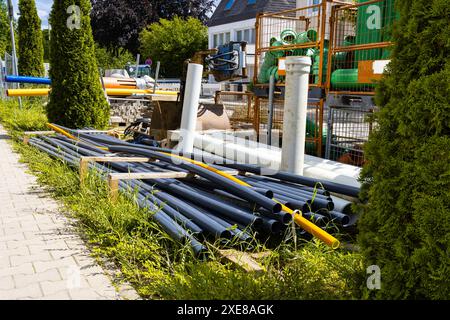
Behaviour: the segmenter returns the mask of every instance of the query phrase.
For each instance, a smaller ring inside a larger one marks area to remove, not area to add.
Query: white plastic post
[[[197,117],[199,105],[199,101],[201,92],[201,86],[203,74],[203,65],[191,63],[188,66],[185,89],[184,99],[180,131],[181,139],[179,148],[182,153],[192,153],[193,151],[195,131],[196,131]]]
[[[305,151],[305,142],[307,118],[307,109],[309,85],[309,76],[311,64],[311,58],[302,56],[291,56],[286,58],[286,85],[283,130],[283,138],[282,153],[281,170],[289,172],[294,174],[303,175],[304,171]]]

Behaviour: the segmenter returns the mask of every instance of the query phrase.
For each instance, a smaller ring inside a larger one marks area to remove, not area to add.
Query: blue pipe
[[[20,76],[9,75],[5,76],[5,82],[16,83],[21,83],[36,84],[51,85],[51,79],[47,78],[43,78],[24,76]]]

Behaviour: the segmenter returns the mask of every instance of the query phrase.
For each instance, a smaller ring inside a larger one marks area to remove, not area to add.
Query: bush
[[[176,17],[172,20],[160,19],[158,23],[154,23],[140,33],[141,50],[145,57],[149,57],[154,61],[161,61],[161,73],[166,77],[180,77],[183,72],[184,61],[192,57],[198,51],[207,49],[207,29],[198,19],[190,18],[186,20]]]
[[[44,53],[43,48],[43,41],[41,29],[41,21],[37,13],[36,5],[34,0],[19,0],[19,6],[20,16],[18,20],[18,40],[19,44],[18,53],[18,67],[20,75],[29,76],[42,77],[44,73],[43,57]]]
[[[130,52],[124,49],[118,50],[118,54],[117,56],[112,53],[106,49],[96,44],[95,48],[96,52],[96,58],[98,65],[103,71],[109,69],[123,69],[128,62],[132,62],[136,60]]]
[[[389,72],[380,84],[377,94],[377,102],[382,110],[375,116],[379,126],[369,139],[366,149],[368,163],[363,171],[362,178],[364,189],[362,196],[368,198],[368,204],[364,206],[360,223],[360,242],[367,265],[379,265],[382,272],[382,289],[375,293],[366,293],[380,298],[401,299],[447,299],[450,295],[450,128],[450,44],[449,40],[450,30],[450,8],[447,0],[405,0],[396,2],[401,17],[394,30],[394,50]]]
[[[103,128],[107,126],[110,115],[109,106],[102,90],[98,68],[95,56],[95,49],[90,22],[90,0],[65,0],[54,2],[49,21],[52,26],[50,44],[51,48],[50,53],[50,76],[52,80],[52,90],[50,94],[50,100],[47,106],[47,113],[50,121],[69,127],[78,128],[88,127]],[[80,28],[69,28],[67,24],[73,18],[65,11],[72,5],[78,5],[80,9]]]

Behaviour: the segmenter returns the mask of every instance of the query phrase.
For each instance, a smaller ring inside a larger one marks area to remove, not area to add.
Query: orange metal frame
[[[328,54],[327,76],[326,85],[326,94],[345,95],[374,95],[376,91],[366,91],[362,92],[358,91],[339,91],[337,90],[331,91],[332,62],[333,57],[335,53],[342,52],[349,52],[361,50],[365,50],[386,48],[392,46],[394,42],[381,42],[357,45],[342,47],[335,45],[335,35],[337,32],[337,25],[338,27],[337,19],[340,11],[349,10],[357,10],[359,7],[382,2],[384,0],[374,0],[356,4],[348,4],[341,6],[333,6],[332,8],[330,20],[330,48]]]

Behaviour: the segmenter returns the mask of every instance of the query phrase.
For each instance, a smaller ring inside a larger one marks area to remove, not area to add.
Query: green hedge
[[[41,28],[41,21],[37,13],[36,5],[34,0],[19,0],[19,6],[20,16],[18,20],[18,40],[19,44],[18,49],[19,75],[40,77],[44,76],[43,53],[43,42]]]
[[[403,0],[396,3],[401,17],[395,29],[393,57],[388,74],[380,84],[377,95],[377,101],[382,110],[375,116],[379,126],[370,139],[366,149],[368,163],[363,172],[364,191],[362,196],[368,198],[368,204],[364,207],[360,225],[360,242],[367,265],[380,265],[382,273],[382,290],[366,293],[377,298],[410,299],[448,299],[450,295],[450,106],[450,24],[450,10],[447,0]]]
[[[52,26],[50,44],[50,61],[51,65],[50,74],[52,81],[52,90],[50,96],[50,101],[47,107],[48,120],[70,127],[77,128],[88,127],[103,128],[108,125],[109,115],[109,106],[104,95],[101,85],[99,72],[95,56],[95,46],[93,40],[89,14],[91,7],[90,0],[64,0],[54,2],[49,21]],[[73,19],[76,13],[68,15],[67,10],[72,4],[80,7],[80,28],[69,28],[67,23],[77,22]]]

